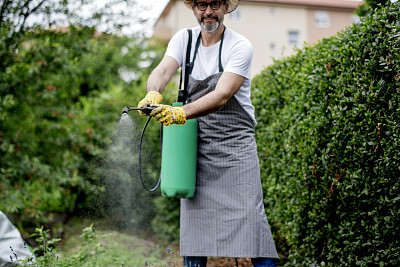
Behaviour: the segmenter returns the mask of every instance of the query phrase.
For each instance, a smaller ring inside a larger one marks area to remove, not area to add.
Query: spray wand
[[[139,143],[139,170],[140,178],[143,188],[149,192],[153,192],[160,186],[161,178],[161,173],[159,179],[155,187],[153,188],[149,188],[145,185],[143,177],[142,168],[142,156],[141,158],[142,152],[141,154],[142,148],[142,144],[144,133],[152,117],[150,116],[142,130]],[[151,115],[150,114],[156,107],[151,106],[147,107],[140,107],[142,108],[136,107],[131,107],[125,106],[122,111],[122,115],[126,114],[126,115],[132,110],[139,110],[143,112],[147,115]],[[162,136],[162,126],[160,129],[160,133]],[[162,147],[162,140],[161,142],[161,149]]]
[[[129,107],[127,106],[123,108],[122,113],[122,114],[126,113],[127,115],[129,111],[134,110],[138,110],[142,111],[147,115],[148,115],[156,108],[152,106],[146,107]],[[150,116],[149,120],[151,118]]]

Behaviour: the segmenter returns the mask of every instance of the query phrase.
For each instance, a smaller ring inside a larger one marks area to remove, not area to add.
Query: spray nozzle
[[[130,109],[128,106],[125,106],[122,111],[122,114],[127,113],[131,110]]]
[[[147,115],[148,115],[157,107],[152,106],[139,108],[140,107],[131,107],[125,106],[122,111],[122,114],[126,113],[127,114],[128,114],[130,110],[140,110],[146,114]]]

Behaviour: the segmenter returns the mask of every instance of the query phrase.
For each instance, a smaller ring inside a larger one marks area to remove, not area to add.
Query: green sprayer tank
[[[161,171],[161,192],[163,196],[172,197],[189,198],[193,196],[195,190],[197,155],[197,119],[187,120],[185,125],[178,125],[164,126],[163,129],[162,154]],[[173,106],[179,106],[183,104],[178,102],[173,104]]]

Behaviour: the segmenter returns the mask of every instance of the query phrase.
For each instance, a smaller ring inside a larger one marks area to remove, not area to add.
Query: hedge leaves
[[[322,40],[319,44],[299,50],[296,55],[276,62],[265,70],[253,80],[253,102],[256,107],[256,115],[258,120],[257,133],[266,210],[282,260],[288,266],[304,266],[312,264],[319,266],[400,266],[400,233],[399,229],[400,189],[399,179],[400,173],[400,40],[399,3],[395,3],[365,18],[361,23],[348,28],[334,37]]]

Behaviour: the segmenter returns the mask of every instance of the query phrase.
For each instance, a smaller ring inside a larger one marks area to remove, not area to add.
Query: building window
[[[315,11],[315,14],[314,12],[316,26],[320,28],[329,28],[330,26],[330,15],[328,11]]]
[[[229,18],[232,20],[238,21],[241,20],[242,14],[241,8],[239,5],[233,12],[229,13]]]
[[[270,50],[274,51],[276,47],[275,43],[270,43]]]
[[[270,7],[269,11],[270,15],[275,15],[275,7]]]
[[[297,45],[299,42],[299,32],[294,30],[292,30],[288,32],[288,39],[289,45]]]

